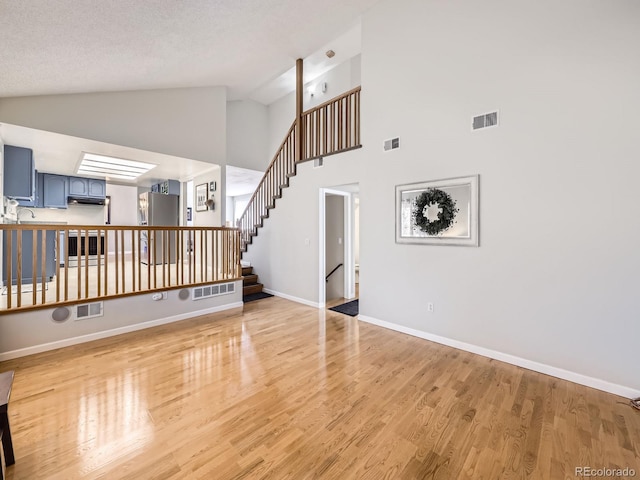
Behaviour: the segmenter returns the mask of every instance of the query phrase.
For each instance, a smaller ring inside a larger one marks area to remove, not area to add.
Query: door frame
[[[319,256],[318,299],[318,304],[319,308],[324,308],[326,304],[326,203],[326,195],[336,195],[344,197],[344,236],[343,240],[344,254],[344,264],[343,268],[344,280],[344,299],[355,299],[355,275],[354,252],[353,239],[354,241],[353,196],[351,192],[344,191],[333,188],[319,188],[319,231],[318,246]]]

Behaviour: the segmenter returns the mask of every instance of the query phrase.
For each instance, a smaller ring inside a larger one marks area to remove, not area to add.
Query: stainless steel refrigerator
[[[179,226],[179,196],[150,192],[139,194],[139,225],[156,227],[161,226]],[[176,231],[165,233],[161,230],[150,230],[141,232],[141,263],[148,264],[176,263]]]

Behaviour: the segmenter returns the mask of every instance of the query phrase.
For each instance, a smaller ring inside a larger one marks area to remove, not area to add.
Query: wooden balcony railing
[[[237,224],[241,232],[241,250],[245,251],[269,214],[269,210],[275,207],[276,199],[281,198],[282,190],[289,186],[289,178],[295,176],[297,163],[350,150],[361,147],[360,128],[360,86],[302,113],[300,120],[301,124],[301,159],[296,162],[296,138],[295,133],[296,121],[292,124],[278,150],[267,168],[257,188]]]
[[[0,314],[31,309],[73,304],[185,287],[232,281],[241,279],[240,254],[240,231],[235,228],[201,227],[177,227],[87,226],[31,224],[13,225],[0,225],[3,246],[2,291],[0,298]]]
[[[306,111],[302,115],[302,132],[303,144],[301,162],[350,150],[361,146],[360,133],[360,97],[361,87],[357,87],[337,97]]]

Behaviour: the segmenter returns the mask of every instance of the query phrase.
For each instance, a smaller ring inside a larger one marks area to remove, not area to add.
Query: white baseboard
[[[264,292],[292,301],[316,308],[323,308],[324,305],[304,299],[286,294],[269,289],[263,288]]]
[[[243,302],[237,302],[229,304],[200,310],[135,324],[94,333],[65,339],[6,352],[0,353],[0,361],[5,361],[25,356],[79,344],[118,335],[176,322],[207,314],[215,313],[236,308],[243,308]]]
[[[431,341],[514,365],[527,369],[576,383],[624,397],[629,398],[640,397],[640,390],[612,383],[601,379],[595,378],[519,357],[441,336],[436,335],[363,315],[359,315],[358,319],[368,323]]]

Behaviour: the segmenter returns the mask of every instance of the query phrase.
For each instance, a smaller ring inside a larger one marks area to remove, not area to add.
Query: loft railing
[[[0,298],[0,314],[53,306],[74,304],[164,290],[237,280],[241,279],[240,254],[240,231],[235,228],[203,227],[160,227],[44,225],[6,225],[1,225],[3,252],[2,278],[3,286]]]
[[[360,136],[360,92],[362,88],[358,87],[304,112],[301,119],[302,123],[302,131],[303,145],[301,162],[346,151],[361,147]]]
[[[322,104],[301,113],[299,120],[300,124],[300,146],[296,145],[296,131],[297,121],[293,122],[284,139],[266,170],[258,186],[237,223],[241,233],[241,251],[245,251],[269,214],[269,210],[275,207],[275,200],[281,197],[282,189],[289,186],[289,178],[296,175],[296,164],[317,158],[343,152],[361,147],[360,128],[360,94],[361,88],[357,87]],[[300,147],[299,154],[300,158],[296,159],[297,147]]]

